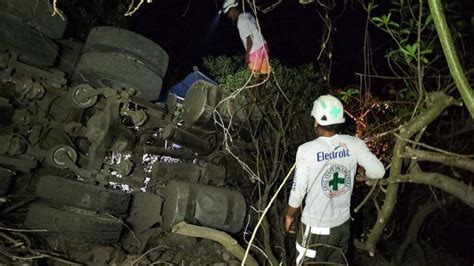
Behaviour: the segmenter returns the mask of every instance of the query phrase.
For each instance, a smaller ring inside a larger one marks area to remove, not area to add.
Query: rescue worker
[[[268,59],[269,51],[268,46],[262,34],[258,29],[256,20],[250,13],[242,12],[239,8],[238,3],[234,0],[224,0],[223,11],[227,16],[227,17],[233,21],[237,21],[237,27],[246,52],[245,60],[249,70],[257,75],[262,74],[267,74],[270,72],[270,68],[268,64]]]
[[[296,169],[293,183],[284,220],[285,230],[289,232],[294,230],[294,216],[298,209],[303,208],[301,222],[297,231],[296,249],[298,254],[296,260],[297,265],[308,262],[346,263],[341,252],[346,253],[350,234],[350,203],[354,180],[358,164],[364,168],[368,178],[379,179],[385,175],[385,167],[369,149],[363,141],[355,137],[347,135],[340,135],[336,133],[337,127],[345,122],[343,105],[336,97],[329,95],[324,95],[315,100],[311,114],[315,118],[314,128],[318,136],[315,140],[303,144],[298,148],[296,156]],[[305,206],[301,204],[305,198]]]

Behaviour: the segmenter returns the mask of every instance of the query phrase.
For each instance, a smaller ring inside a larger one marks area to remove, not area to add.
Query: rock
[[[109,246],[97,246],[96,248],[95,246],[91,252],[92,258],[92,263],[99,265],[105,265],[110,263],[112,256],[113,251],[114,253],[114,248]]]
[[[225,252],[223,252],[222,257],[224,261],[225,262],[229,262],[231,258],[231,255],[229,253]]]
[[[230,266],[240,266],[241,264],[241,262],[237,260],[232,260],[228,263],[229,265]]]

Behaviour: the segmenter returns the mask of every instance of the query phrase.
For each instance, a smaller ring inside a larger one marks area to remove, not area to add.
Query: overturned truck
[[[230,174],[226,169],[226,153],[218,148],[222,138],[212,121],[212,113],[220,97],[219,88],[209,82],[197,81],[188,91],[182,106],[176,104],[176,99],[170,96],[168,104],[153,103],[158,99],[168,64],[168,56],[163,49],[148,39],[129,31],[112,27],[100,27],[92,29],[85,44],[62,39],[67,22],[48,15],[37,21],[37,15],[50,9],[46,1],[40,1],[34,16],[28,8],[19,10],[17,1],[10,0],[0,3],[0,100],[1,104],[0,127],[0,194],[5,204],[13,193],[29,191],[37,198],[28,205],[24,223],[25,227],[39,231],[39,235],[45,238],[59,237],[80,243],[111,243],[119,241],[126,226],[139,233],[151,228],[158,228],[164,231],[170,230],[173,225],[181,221],[234,233],[241,231],[246,213],[246,202],[242,194],[229,188],[226,181]]]

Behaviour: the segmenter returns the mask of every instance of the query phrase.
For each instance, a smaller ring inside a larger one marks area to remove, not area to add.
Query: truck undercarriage
[[[76,247],[132,241],[135,250],[139,251],[163,241],[173,242],[167,234],[177,222],[184,222],[236,234],[243,229],[246,216],[246,199],[226,181],[234,174],[226,170],[229,161],[226,153],[219,147],[222,137],[213,122],[213,112],[221,96],[220,88],[208,81],[197,81],[189,88],[183,103],[176,105],[176,97],[170,96],[167,103],[155,103],[160,94],[168,63],[168,55],[161,47],[141,36],[125,30],[111,27],[99,27],[92,30],[85,44],[62,39],[67,22],[44,16],[49,6],[47,1],[39,1],[38,13],[33,14],[27,9],[19,9],[15,0],[0,4],[0,152],[0,194],[2,201],[2,216],[8,215],[51,247],[60,242]],[[157,231],[160,237],[155,244],[146,243]],[[193,248],[193,243],[185,243],[184,247]],[[171,257],[183,256],[176,251]],[[180,263],[179,259],[171,258],[176,263]],[[235,138],[245,144],[245,139]]]

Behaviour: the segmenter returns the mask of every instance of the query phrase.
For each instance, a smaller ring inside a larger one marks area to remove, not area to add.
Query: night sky
[[[237,27],[223,14],[218,21],[216,29],[211,33],[210,29],[222,4],[222,0],[217,1],[217,6],[215,0],[154,0],[152,4],[146,4],[130,19],[130,29],[152,39],[166,50],[170,57],[170,63],[169,72],[178,70],[191,71],[192,65],[201,65],[203,57],[223,55],[244,55],[244,49],[238,34]],[[269,44],[270,56],[279,60],[290,67],[307,63],[315,63],[319,51],[324,27],[318,12],[323,10],[315,4],[304,6],[299,4],[297,0],[285,0],[277,8],[265,14],[258,12],[257,16],[260,22],[264,36]],[[331,38],[333,55],[333,61],[331,81],[333,87],[342,87],[356,83],[354,72],[363,72],[363,51],[364,31],[366,15],[360,6],[348,0],[336,0],[336,7],[329,12],[332,19],[338,18],[334,25]],[[385,34],[374,31],[372,46],[377,49],[373,56],[383,58],[384,51],[383,46],[387,42]]]

